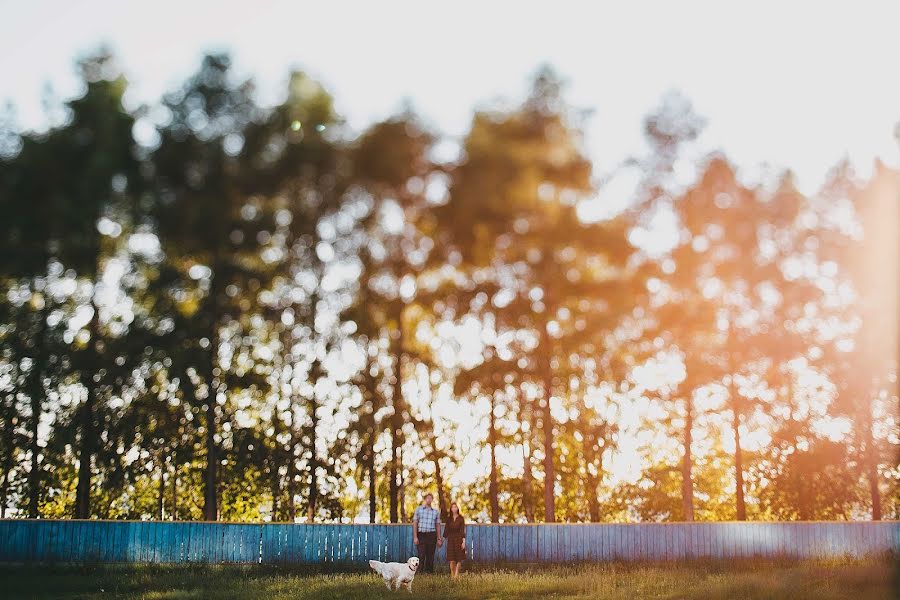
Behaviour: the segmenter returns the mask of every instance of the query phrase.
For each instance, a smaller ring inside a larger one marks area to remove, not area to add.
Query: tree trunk
[[[397,523],[399,516],[399,501],[401,469],[402,428],[403,410],[402,387],[402,371],[404,352],[404,346],[402,320],[402,305],[397,312],[398,332],[398,339],[395,351],[395,382],[392,399],[393,407],[393,413],[390,418],[390,435],[391,461],[389,469],[389,515],[391,523]]]
[[[28,508],[28,517],[32,519],[38,518],[39,514],[40,484],[41,486],[39,431],[40,418],[42,413],[42,399],[37,394],[36,385],[31,391],[31,403],[30,468],[28,478],[29,499]],[[39,374],[36,379],[41,379]]]
[[[17,369],[13,379],[13,388],[9,397],[9,404],[4,421],[4,445],[2,485],[0,483],[0,520],[6,517],[10,478],[14,462],[14,458],[15,430],[18,419],[14,416],[17,412],[17,400],[19,392],[19,378],[20,374]]]
[[[99,324],[99,310],[92,296],[91,303],[93,314],[89,323],[90,341],[88,345],[88,373],[84,374],[81,380],[86,389],[86,396],[83,406],[81,407],[78,480],[76,491],[75,519],[90,519],[90,501],[92,466],[93,458],[96,447],[96,433],[94,429],[94,414],[97,390],[97,383],[94,379],[94,374],[99,362],[99,357],[97,347],[100,331]]]
[[[318,485],[317,472],[318,466],[315,454],[315,437],[312,441],[312,447],[309,466],[310,478],[309,495],[308,500],[307,521],[311,523],[315,520],[317,506],[318,492]],[[315,424],[313,424],[311,429],[315,430]]]
[[[78,477],[76,493],[75,519],[90,519],[90,495],[92,460],[94,449],[94,433],[93,429],[95,394],[95,388],[92,386],[88,388],[86,398],[81,408],[80,425],[79,460]]]
[[[446,501],[446,496],[444,490],[444,483],[440,465],[439,457],[436,453],[432,453],[432,459],[435,470],[435,480],[438,503],[438,508],[441,518],[445,518],[449,513],[449,508]]]
[[[9,406],[6,412],[7,417],[4,422],[3,459],[3,485],[0,494],[0,519],[6,519],[6,505],[9,500],[9,482],[15,462],[15,456],[16,430],[19,420],[17,401],[21,385],[20,379],[21,373],[17,367],[12,380],[13,387],[9,397]]]
[[[598,477],[588,472],[587,481],[588,490],[587,491],[587,496],[590,522],[597,524],[600,520],[599,498],[597,497]]]
[[[495,409],[495,398],[491,396],[488,438],[490,453],[489,495],[491,517],[491,522],[498,523],[500,515],[498,479],[496,454],[497,436]]]
[[[210,345],[205,376],[207,385],[206,412],[206,428],[205,443],[207,456],[204,472],[204,501],[203,518],[207,521],[216,521],[218,517],[218,478],[219,456],[217,445],[215,438],[218,428],[217,407],[217,399],[219,388],[217,378],[215,374],[219,343],[218,332],[218,317],[214,314],[210,329]],[[218,285],[214,284],[219,278],[218,271],[214,271],[210,294],[215,304]]]
[[[408,522],[408,518],[405,493],[406,493],[406,481],[403,477],[401,472],[399,473],[398,488],[398,498],[400,523],[404,523]],[[400,452],[400,463],[402,466],[402,446]]]
[[[32,364],[28,378],[28,392],[30,399],[31,416],[30,421],[30,470],[28,476],[28,518],[35,519],[39,517],[39,509],[41,478],[40,461],[39,428],[45,394],[43,379],[43,373],[46,362],[46,346],[47,320],[49,308],[48,303],[44,300],[44,304],[39,313],[39,322],[38,331],[35,341],[35,351]]]
[[[204,473],[204,503],[203,516],[205,521],[216,521],[218,516],[218,455],[215,434],[217,427],[216,404],[216,390],[211,378],[209,384],[209,394],[207,398],[206,421],[206,431],[205,442],[207,454],[207,458]],[[212,378],[212,368],[208,375]]]
[[[545,521],[549,523],[555,522],[555,478],[554,451],[553,443],[554,439],[553,425],[554,426],[551,410],[552,384],[552,374],[548,365],[547,377],[544,384],[545,398],[543,410],[544,450],[544,497]]]
[[[587,473],[587,491],[586,491],[588,503],[588,515],[591,519],[591,523],[600,523],[600,502],[597,496],[597,488],[600,483],[600,478],[588,470]]]
[[[736,374],[738,370],[735,356],[739,342],[736,337],[734,326],[735,317],[729,312],[728,325],[727,354],[729,377],[728,393],[732,411],[732,425],[735,444],[734,458],[735,466],[736,500],[736,520],[741,521],[746,520],[746,510],[744,494],[743,469],[743,459],[740,438],[740,426],[741,414],[740,400],[736,383]]]
[[[374,524],[376,521],[376,479],[374,453],[374,439],[369,442],[371,444],[367,458],[368,465],[369,511],[369,522]]]
[[[207,521],[217,521],[219,512],[218,507],[219,451],[215,437],[218,430],[218,394],[221,390],[221,383],[216,375],[216,367],[218,359],[220,314],[219,313],[219,300],[222,289],[224,268],[219,256],[215,255],[212,261],[212,273],[208,298],[210,303],[208,328],[209,342],[205,376],[208,393],[206,400],[206,430],[205,443],[207,456],[204,472],[204,499],[203,518]]]
[[[872,521],[880,521],[882,517],[881,499],[879,486],[877,465],[874,459],[870,459],[867,466],[870,492],[872,505]]]
[[[746,512],[744,492],[742,453],[740,438],[740,414],[737,407],[737,403],[735,398],[732,410],[733,417],[732,424],[735,442],[735,451],[734,455],[735,467],[736,499],[736,520],[741,521],[746,520]],[[732,393],[735,393],[734,389],[732,383]]]
[[[14,425],[11,418],[4,419],[4,450],[2,483],[0,483],[0,519],[6,518],[9,484],[9,478],[12,467],[12,455],[13,431]]]
[[[808,521],[811,517],[810,497],[806,483],[807,477],[812,476],[812,472],[807,473],[804,468],[803,453],[797,447],[797,440],[805,428],[796,417],[796,412],[794,403],[795,393],[793,374],[789,374],[789,378],[785,402],[789,412],[786,430],[790,434],[788,438],[793,450],[791,457],[794,467],[791,471],[793,475],[791,482],[797,494],[796,505],[797,518],[801,521]]]
[[[171,504],[171,520],[175,521],[177,518],[177,484],[178,464],[176,458],[173,456],[173,474],[171,482],[171,493],[172,497]]]
[[[160,468],[158,488],[158,510],[159,520],[164,520],[164,507],[165,485],[165,464],[160,459]]]
[[[397,496],[398,490],[397,481],[398,457],[397,433],[394,417],[391,417],[390,438],[390,450],[391,456],[389,468],[389,519],[390,523],[398,523],[398,511]]]
[[[11,417],[4,420],[4,447],[2,484],[0,482],[0,520],[6,517],[9,486],[9,479],[12,468],[12,458],[13,450],[12,446],[14,439],[14,424]],[[12,395],[14,405],[15,394]]]
[[[685,398],[685,421],[683,437],[682,483],[682,496],[683,520],[687,522],[694,521],[693,487],[692,468],[692,448],[693,406],[692,400],[689,396]]]
[[[806,476],[813,477],[815,476],[811,472],[808,476],[804,474],[800,476],[797,482],[798,506],[798,516],[800,521],[811,521],[811,509],[809,499],[809,494],[806,483]]]
[[[553,383],[554,375],[552,363],[554,345],[546,325],[541,328],[541,340],[540,347],[543,351],[546,362],[543,373],[544,379],[543,383],[544,399],[543,407],[544,459],[544,503],[545,521],[549,523],[556,522],[555,509],[555,485],[556,477],[554,459],[554,423],[551,408],[551,399],[553,395]],[[545,301],[548,309],[554,305],[548,297]],[[554,314],[551,310],[550,314]]]
[[[599,522],[600,518],[599,501],[597,492],[599,485],[599,467],[596,473],[592,472],[591,467],[596,467],[597,453],[596,449],[597,439],[593,434],[584,435],[584,448],[586,467],[585,471],[586,487],[586,494],[588,505],[590,522],[595,523]],[[602,453],[600,459],[602,465]]]
[[[534,420],[533,411],[527,409],[527,401],[524,394],[519,390],[519,399],[520,407],[519,411],[520,419],[520,423],[528,423],[529,426],[527,431],[523,431],[523,468],[522,487],[523,509],[527,523],[533,523],[535,519],[534,516],[533,489],[534,485],[531,461],[532,457],[532,444],[534,425]]]
[[[867,433],[866,464],[866,468],[872,507],[871,512],[873,521],[880,521],[882,517],[881,495],[880,493],[878,468],[878,456],[873,428],[874,419],[872,418],[870,405],[867,416],[866,433]]]
[[[2,493],[0,493],[0,502],[3,502],[0,505],[0,519],[5,519],[6,517],[7,504],[8,488],[8,470],[3,473]]]
[[[367,364],[364,369],[363,391],[365,403],[364,421],[366,425],[364,445],[362,449],[361,462],[366,473],[368,488],[368,501],[369,523],[375,524],[377,515],[377,485],[375,463],[375,446],[378,435],[376,417],[375,399],[378,392],[376,379],[371,373],[372,364]]]
[[[310,457],[309,461],[310,483],[308,498],[308,502],[307,521],[311,523],[315,520],[318,496],[318,478],[317,437],[318,415],[317,416],[318,405],[315,393],[316,384],[321,376],[320,367],[317,359],[311,366],[310,374],[314,385],[309,405],[310,421]]]
[[[5,469],[3,476],[2,487],[2,492],[0,492],[0,519],[5,519],[6,517],[8,494],[8,480],[9,470]]]
[[[296,503],[295,499],[296,491],[295,487],[296,483],[296,462],[297,458],[296,453],[296,423],[292,417],[291,426],[291,433],[289,458],[287,466],[287,515],[290,523],[296,522]]]
[[[279,471],[280,467],[274,455],[280,450],[277,447],[273,449],[273,454],[270,469],[270,492],[272,496],[272,514],[271,518],[272,522],[277,522],[279,513],[280,481],[280,475]]]
[[[316,391],[317,385],[323,376],[323,370],[318,358],[314,358],[310,367],[309,377],[313,387],[309,403],[309,411],[310,425],[309,434],[310,444],[309,453],[310,457],[309,462],[310,484],[308,496],[307,522],[314,522],[316,515],[319,490],[318,485],[318,472],[319,464],[317,452],[318,407],[318,401],[316,397]],[[318,310],[319,294],[316,292],[311,295],[309,302],[311,309],[311,316],[309,325],[315,331],[315,320]],[[317,264],[318,281],[322,281],[321,266]]]

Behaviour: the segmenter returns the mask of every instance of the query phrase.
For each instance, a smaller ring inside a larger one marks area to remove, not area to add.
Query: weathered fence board
[[[0,562],[84,563],[99,562],[124,563],[256,563],[362,565],[368,560],[403,560],[415,554],[410,525],[322,524],[253,524],[181,522],[39,520],[0,520]],[[857,556],[900,551],[900,521],[875,522],[743,523],[609,524],[467,525],[467,549],[472,560],[480,563],[513,562],[565,563],[569,562],[623,560],[677,560],[695,558]],[[444,562],[447,548],[438,550],[438,562]]]

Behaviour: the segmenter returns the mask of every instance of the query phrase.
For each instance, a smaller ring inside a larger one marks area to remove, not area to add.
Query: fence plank
[[[160,522],[159,525],[161,538],[164,545],[162,560],[168,563],[178,563],[177,548],[177,527],[172,522]]]
[[[252,525],[230,525],[229,529],[231,536],[231,562],[236,563],[248,563],[252,562],[246,552],[246,548],[247,540],[244,538],[256,527]]]
[[[108,562],[124,562],[124,551],[125,545],[123,541],[125,532],[127,528],[127,524],[123,522],[118,522],[110,525],[110,535],[108,539],[107,553],[104,560]]]
[[[871,522],[869,523],[860,523],[860,536],[862,540],[862,550],[863,554],[869,554],[877,552],[874,537],[872,534],[873,526],[878,524]]]
[[[361,525],[355,525],[353,530],[354,532],[354,536],[352,560],[355,563],[362,563],[366,561],[367,547],[366,528]]]
[[[160,546],[162,542],[162,537],[160,533],[161,528],[159,523],[151,522],[146,522],[142,524],[146,548],[146,556],[148,562],[159,563],[163,560],[163,552]]]
[[[366,548],[367,556],[363,557],[364,560],[369,560],[371,559],[380,560],[380,547],[382,536],[380,532],[382,525],[370,525],[366,530]]]
[[[325,535],[320,527],[313,525],[303,525],[306,529],[306,537],[312,556],[311,562],[315,563],[322,564],[326,561]]]
[[[364,539],[363,535],[364,529],[361,525],[352,525],[351,540],[352,545],[350,561],[354,563],[363,562],[363,549]]]
[[[312,525],[304,525],[305,533],[305,539],[311,555],[311,563],[324,564],[326,557],[325,555],[326,549],[324,545],[325,539],[323,532],[319,527]]]
[[[365,534],[365,547],[364,549],[366,554],[362,556],[362,560],[367,561],[371,559],[378,559],[379,555],[379,549],[378,545],[380,537],[378,533],[380,526],[378,525],[369,525],[369,526],[362,528]]]
[[[315,549],[310,540],[306,539],[312,534],[308,526],[303,524],[284,524],[280,526],[280,532],[278,540],[279,554],[278,562],[283,563],[300,562],[308,564],[314,563],[318,560],[315,554]]]
[[[385,536],[384,525],[374,525],[372,528],[372,538],[370,542],[370,550],[372,553],[371,558],[378,560],[383,562],[385,542]]]
[[[294,530],[301,526],[293,525],[283,524],[279,526],[277,540],[276,538],[275,542],[278,553],[276,561],[279,563],[283,563],[288,562],[292,550],[290,546]]]
[[[343,564],[349,563],[352,557],[352,526],[342,524],[340,527],[340,562]]]
[[[341,525],[341,562],[348,565],[353,559],[353,539],[354,531],[353,525]]]
[[[97,562],[95,547],[95,535],[96,529],[92,525],[90,521],[79,521],[80,537],[80,547],[83,554],[88,562]],[[152,541],[144,545],[151,548]]]
[[[874,546],[871,534],[871,529],[869,526],[873,523],[860,523],[859,532],[863,555],[874,551]]]
[[[97,538],[98,542],[97,551],[97,561],[105,563],[116,562],[115,551],[114,547],[116,531],[119,523],[113,522],[104,523],[103,522],[92,523],[92,527],[98,532]]]
[[[19,521],[14,524],[13,531],[11,535],[11,556],[12,560],[18,562],[27,561],[27,551],[28,545],[25,537],[28,523],[24,521]]]
[[[538,558],[538,562],[552,562],[553,559],[550,544],[550,537],[551,531],[550,526],[544,524],[536,526],[539,527],[540,547]]]
[[[207,562],[206,551],[206,540],[204,534],[205,529],[203,523],[194,523],[190,528],[191,542],[192,558],[192,562]]]
[[[403,562],[409,558],[402,556],[405,554],[404,533],[404,528],[399,525],[388,525],[390,541],[390,549],[388,557],[388,561]],[[416,554],[418,555],[417,549]]]
[[[303,536],[303,551],[307,553],[310,564],[323,564],[325,561],[325,549],[322,547],[323,537],[321,530],[314,525],[304,525],[302,530]]]
[[[350,556],[350,551],[352,544],[350,537],[351,533],[350,526],[343,524],[339,525],[338,546],[338,556],[337,561],[343,564],[349,562]]]
[[[270,564],[277,561],[277,550],[276,545],[279,526],[275,524],[272,524],[262,528],[261,553],[261,560],[262,564]]]
[[[341,525],[326,525],[325,528],[329,538],[330,558],[331,562],[339,562],[340,558],[340,551],[341,529]]]
[[[331,541],[331,526],[323,525],[321,526],[311,526],[315,532],[317,548],[319,549],[320,562],[327,563],[331,561],[332,557],[333,549],[330,543]]]
[[[239,534],[239,525],[229,524],[223,524],[221,533],[222,539],[221,558],[222,562],[229,563],[235,562],[235,558],[236,552],[240,545]]]
[[[402,560],[400,556],[400,528],[395,525],[385,525],[386,535],[386,547],[385,562],[398,562]]]
[[[13,558],[11,548],[11,535],[15,524],[11,521],[0,522],[0,562],[13,562]]]
[[[334,562],[334,544],[335,530],[333,525],[320,525],[314,528],[319,535],[319,540],[322,550],[322,563]]]

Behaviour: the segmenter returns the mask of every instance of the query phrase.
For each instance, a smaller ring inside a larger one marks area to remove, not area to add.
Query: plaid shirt
[[[417,523],[417,531],[421,533],[432,532],[436,532],[437,524],[439,521],[439,512],[436,508],[431,508],[421,505],[414,510],[413,521]]]

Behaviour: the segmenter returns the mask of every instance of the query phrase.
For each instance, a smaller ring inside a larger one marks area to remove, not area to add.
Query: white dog
[[[419,565],[419,558],[413,556],[405,563],[400,563],[394,562],[386,563],[375,560],[370,560],[369,565],[375,572],[382,576],[386,585],[389,590],[399,589],[401,586],[406,585],[410,593],[412,592],[412,583],[417,569]]]

